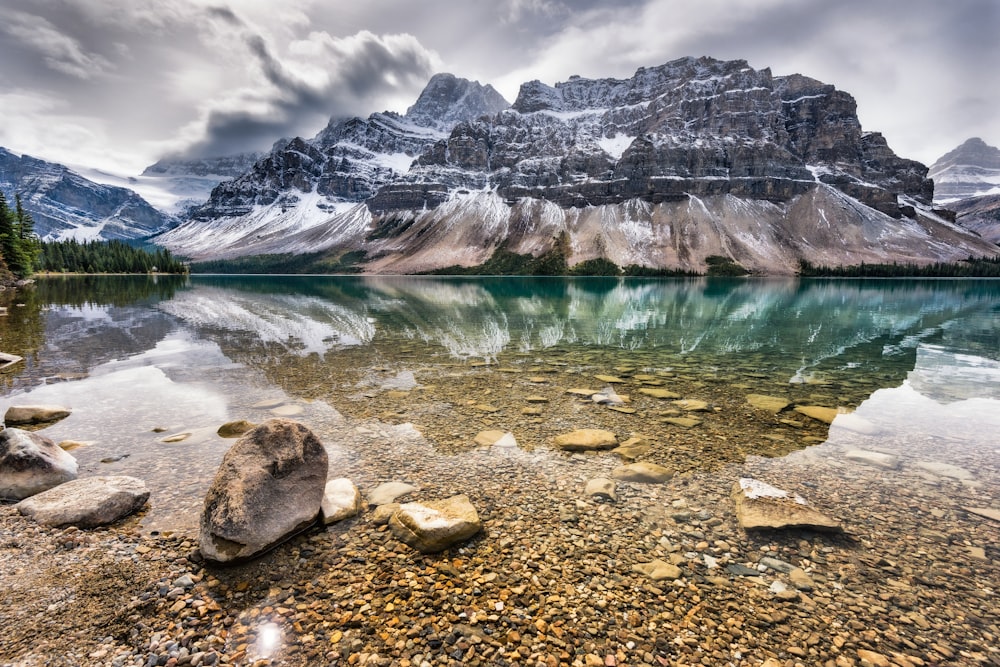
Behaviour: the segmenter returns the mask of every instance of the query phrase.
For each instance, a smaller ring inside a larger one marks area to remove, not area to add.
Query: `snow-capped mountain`
[[[62,165],[45,161],[26,155],[17,155],[0,147],[0,187],[9,201],[13,202],[15,193],[20,195],[25,209],[31,214],[35,224],[35,232],[45,240],[63,240],[74,238],[80,241],[141,238],[163,231],[177,223],[176,219],[159,211],[133,191],[127,188],[97,183]]]
[[[135,189],[144,194],[143,188],[150,192],[149,199],[171,214],[181,214],[192,208],[204,204],[209,198],[213,189],[221,182],[237,178],[247,171],[266,154],[259,152],[250,152],[233,155],[207,158],[164,158],[147,167],[137,179],[139,187]]]
[[[270,154],[257,161],[249,171],[232,181],[221,183],[214,189],[208,202],[192,211],[190,221],[160,238],[161,242],[192,256],[254,253],[270,243],[296,233],[311,230],[337,216],[350,215],[350,210],[376,193],[380,187],[409,170],[411,163],[430,145],[445,138],[455,123],[508,108],[510,104],[492,88],[448,74],[436,74],[404,116],[391,112],[375,113],[367,118],[334,119],[311,141],[299,137],[276,143]]]
[[[641,68],[629,80],[574,78],[551,87],[536,80],[523,85],[512,108],[479,104],[470,114],[469,92],[485,89],[450,77],[436,76],[407,115],[384,114],[332,123],[311,142],[297,138],[255,165],[251,173],[219,186],[191,221],[160,238],[177,252],[203,258],[277,252],[364,251],[366,271],[404,273],[483,263],[498,249],[537,256],[558,247],[570,265],[594,258],[652,267],[705,270],[707,256],[725,255],[750,270],[766,273],[794,273],[800,260],[829,265],[898,261],[924,262],[995,254],[997,249],[954,223],[932,204],[933,185],[923,164],[896,156],[879,133],[862,131],[851,95],[801,74],[778,77],[740,61],[685,58],[658,67]]]
[[[935,202],[956,212],[956,223],[975,232],[985,239],[1000,244],[1000,149],[989,145],[979,138],[971,138],[939,159],[931,166],[929,173],[935,183]]]

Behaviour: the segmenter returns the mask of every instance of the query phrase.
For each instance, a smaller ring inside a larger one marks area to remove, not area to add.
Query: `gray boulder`
[[[15,507],[23,515],[28,516],[40,524],[48,526],[74,525],[85,529],[111,523],[127,516],[141,508],[149,498],[150,492],[143,481],[130,476],[100,476],[73,480],[37,494],[18,503]]]
[[[45,424],[58,421],[67,417],[71,414],[71,410],[65,407],[49,405],[28,405],[24,406],[10,406],[5,414],[4,421],[7,426],[17,426],[39,424]]]
[[[199,544],[203,556],[208,560],[222,563],[246,560],[262,553],[311,525],[319,515],[327,479],[328,455],[321,442],[308,428],[298,422],[282,419],[271,419],[243,435],[226,453],[205,499],[200,528]]]
[[[0,498],[20,500],[77,478],[77,462],[73,456],[63,450],[50,439],[44,436],[14,428],[8,428],[0,432]]]
[[[402,504],[389,520],[388,526],[396,538],[423,553],[436,553],[471,537],[481,530],[482,525],[477,512],[466,495],[458,495],[444,500]]]

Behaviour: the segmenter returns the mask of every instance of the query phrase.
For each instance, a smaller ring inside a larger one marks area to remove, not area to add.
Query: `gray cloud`
[[[20,42],[22,46],[40,56],[45,64],[53,70],[78,79],[89,79],[112,70],[112,64],[100,54],[88,51],[72,36],[61,31],[44,17],[18,11],[7,11],[0,19],[0,29],[11,39]]]

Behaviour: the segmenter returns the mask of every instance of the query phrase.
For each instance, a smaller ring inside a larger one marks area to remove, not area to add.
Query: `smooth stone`
[[[709,407],[707,402],[703,400],[693,399],[681,399],[683,400],[673,401],[672,404],[685,411],[691,412],[704,411],[708,411]]]
[[[940,477],[946,477],[961,480],[971,480],[975,478],[974,474],[968,470],[951,464],[928,461],[917,461],[915,465],[920,469]]]
[[[645,563],[640,563],[633,565],[632,571],[643,575],[655,581],[668,580],[675,580],[681,577],[682,573],[681,569],[676,565],[658,559]]]
[[[38,433],[25,431],[15,428],[7,428],[0,432],[0,498],[20,500],[70,481],[77,478],[78,466],[76,459],[57,445],[49,438]]]
[[[673,471],[663,466],[648,462],[636,462],[617,467],[612,472],[612,477],[617,480],[635,483],[641,483],[656,484],[665,482],[673,476]]]
[[[1000,522],[1000,509],[992,508],[970,507],[963,507],[964,510],[973,514],[999,522]]]
[[[502,430],[487,430],[479,433],[474,439],[474,443],[480,446],[487,447],[492,445],[505,436],[506,432]]]
[[[493,449],[509,450],[518,448],[518,444],[514,435],[510,432],[506,433],[492,444]]]
[[[764,566],[772,570],[783,573],[789,573],[796,569],[795,565],[779,559],[765,556],[758,561],[760,565]]]
[[[534,396],[529,396],[524,400],[529,403],[548,403],[549,399],[543,396],[537,395],[532,395]]]
[[[388,523],[390,530],[397,539],[425,554],[440,552],[457,543],[468,539],[480,531],[482,526],[478,513],[466,495],[458,495],[444,500],[402,504],[391,517]]]
[[[246,420],[236,420],[225,423],[217,429],[217,434],[223,438],[237,438],[256,427],[258,425]]]
[[[660,399],[679,399],[681,395],[675,392],[669,390],[658,388],[650,388],[645,387],[638,389],[638,393]]]
[[[362,500],[361,493],[355,484],[349,478],[337,478],[327,482],[324,490],[324,494],[321,504],[321,512],[324,525],[328,525],[355,516],[360,512]]]
[[[879,653],[865,649],[858,649],[857,653],[860,660],[866,661],[875,667],[891,667],[892,663],[887,657]]]
[[[895,470],[899,468],[900,464],[900,459],[896,456],[884,453],[859,449],[853,449],[845,452],[844,456],[846,459],[885,469]]]
[[[585,495],[589,497],[600,497],[615,501],[617,500],[616,485],[614,481],[610,479],[601,477],[592,479],[587,482],[584,491]]]
[[[192,433],[188,432],[183,432],[170,435],[160,440],[160,442],[165,443],[176,443],[181,442],[191,437]]]
[[[199,544],[202,555],[208,560],[222,563],[245,560],[258,555],[298,533],[315,522],[320,512],[327,479],[328,457],[324,446],[312,431],[300,423],[282,419],[271,419],[247,433],[235,442],[225,454],[205,499],[200,525]]]
[[[617,376],[598,374],[593,376],[596,379],[602,382],[610,384],[618,383],[619,384],[624,383],[627,381]]]
[[[746,396],[747,402],[753,407],[777,414],[789,406],[790,402],[784,398],[760,394],[750,394]]]
[[[735,563],[726,564],[726,571],[735,576],[747,577],[748,576],[757,576],[761,573],[757,570],[741,564]]]
[[[272,414],[278,417],[287,417],[296,416],[302,414],[304,411],[303,407],[299,405],[282,405],[270,410]]]
[[[751,478],[741,478],[732,488],[731,497],[735,505],[736,515],[741,526],[746,530],[773,529],[808,528],[822,531],[839,532],[843,530],[839,523],[810,506],[804,499],[798,496],[792,497],[785,491]]]
[[[685,417],[668,417],[661,420],[667,423],[673,424],[685,428],[691,428],[700,425],[703,421],[695,418]]]
[[[498,412],[502,409],[491,404],[479,403],[473,406],[476,410],[487,413],[493,413]]]
[[[542,408],[536,407],[525,407],[520,410],[521,414],[528,416],[539,416],[543,414]]]
[[[371,518],[373,523],[377,525],[386,525],[392,516],[401,506],[399,503],[387,503],[382,505],[378,505],[373,512]]]
[[[595,390],[582,388],[571,388],[566,391],[566,393],[571,395],[583,397],[590,398],[599,392]]]
[[[109,524],[133,513],[143,506],[151,495],[143,481],[130,476],[99,476],[73,480],[37,494],[18,503],[15,507],[21,514],[31,518],[40,524],[48,526],[74,525],[83,529]]]
[[[258,402],[252,405],[251,408],[256,409],[271,409],[279,407],[285,404],[285,399],[278,398],[276,399],[266,399]]]
[[[385,482],[368,492],[368,501],[370,505],[377,506],[392,503],[398,498],[417,491],[418,487],[402,482]]]
[[[95,441],[86,441],[64,440],[58,443],[58,446],[63,450],[68,452],[95,444]]]
[[[809,417],[831,425],[838,414],[847,414],[841,412],[835,408],[811,405],[805,406],[797,406],[793,409],[799,413]]]
[[[607,409],[614,411],[624,414],[636,414],[637,411],[633,408],[629,407],[614,405],[609,405]]]
[[[649,452],[652,448],[652,444],[645,438],[641,436],[633,436],[619,445],[619,446],[612,450],[612,453],[620,456],[623,460],[632,461]]]
[[[554,440],[556,446],[565,451],[582,451],[611,449],[618,445],[617,438],[613,432],[601,429],[579,429],[568,433],[557,436]]]
[[[71,410],[65,407],[52,405],[26,405],[9,407],[5,414],[4,421],[7,427],[48,423],[61,420],[71,415]]]
[[[811,591],[816,587],[810,576],[801,568],[795,567],[789,573],[789,579],[794,587],[801,591]]]

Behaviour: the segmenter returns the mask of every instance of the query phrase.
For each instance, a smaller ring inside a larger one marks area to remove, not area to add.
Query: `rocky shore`
[[[466,493],[482,520],[483,530],[465,542],[438,554],[423,554],[395,539],[370,506],[354,518],[310,529],[254,561],[229,567],[210,566],[201,556],[195,531],[148,533],[140,528],[141,514],[104,528],[43,528],[7,506],[0,507],[0,665],[423,665],[759,665],[793,667],[797,665],[1000,665],[1000,612],[995,602],[1000,583],[1000,523],[990,509],[997,507],[996,451],[966,453],[946,463],[921,461],[933,443],[882,442],[884,449],[902,460],[889,469],[839,443],[810,448],[779,459],[752,457],[706,470],[685,470],[653,483],[612,479],[623,458],[612,452],[563,452],[552,446],[526,450],[497,443],[454,456],[437,450],[413,427],[374,420],[353,420],[316,428],[330,455],[330,477],[349,477],[366,494],[384,481],[404,481],[416,488],[401,500],[425,501]],[[743,476],[760,479],[801,495],[844,527],[844,534],[806,530],[746,531],[738,523],[730,490]],[[585,491],[596,477],[614,480],[614,498]]]

